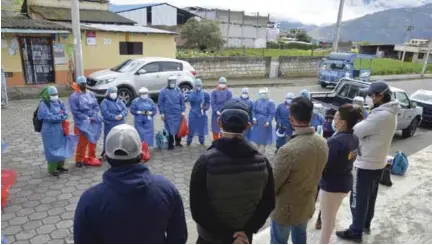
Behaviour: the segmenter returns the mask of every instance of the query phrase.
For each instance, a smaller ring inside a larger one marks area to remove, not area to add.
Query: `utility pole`
[[[72,0],[71,3],[71,13],[72,21],[73,39],[74,47],[75,69],[75,79],[79,76],[83,76],[84,74],[83,61],[82,53],[81,36],[80,23],[79,0]]]
[[[338,52],[338,46],[340,35],[340,29],[343,13],[343,11],[345,0],[340,0],[340,2],[337,19],[336,27],[336,31],[335,36],[333,42],[332,48],[334,52]]]
[[[406,39],[404,44],[404,48],[401,61],[404,62],[405,59],[407,46],[410,39],[410,33],[414,28],[414,26],[408,26],[407,29],[407,34]]]
[[[429,44],[427,53],[426,55],[424,64],[422,69],[421,76],[423,78],[426,71],[426,69],[428,65],[429,57],[432,50],[432,40],[429,40]]]

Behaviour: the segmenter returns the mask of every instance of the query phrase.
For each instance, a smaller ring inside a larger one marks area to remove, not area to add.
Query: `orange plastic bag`
[[[9,190],[16,181],[16,173],[14,170],[6,169],[5,170],[1,170],[1,208],[3,208],[6,206],[9,193]]]
[[[64,120],[62,124],[64,135],[67,136],[70,134],[70,122],[68,120]]]
[[[146,162],[150,160],[151,157],[148,145],[146,142],[142,142],[142,151],[143,155],[142,157],[142,161]]]
[[[73,83],[72,86],[72,90],[73,88],[74,92],[79,92],[80,91],[79,86],[77,83]]]
[[[189,131],[186,118],[184,116],[180,125],[179,132],[178,130],[177,136],[180,138],[184,137],[188,135]]]

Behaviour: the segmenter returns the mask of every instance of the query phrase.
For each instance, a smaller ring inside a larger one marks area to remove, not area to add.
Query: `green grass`
[[[254,49],[250,48],[244,49],[238,48],[240,49],[226,49],[219,51],[211,53],[212,52],[201,52],[194,50],[178,50],[177,54],[177,58],[181,59],[181,58],[204,57],[212,57],[233,56],[270,56],[273,58],[278,58],[281,56],[313,56],[326,56],[329,52],[328,50],[324,50],[314,51],[310,50],[288,49]]]
[[[406,74],[417,74],[421,72],[423,65],[423,63],[402,62],[399,60],[390,59],[386,58],[377,58],[372,61],[371,67],[373,75],[383,75]],[[355,65],[356,68],[368,68],[369,64],[367,60],[363,60],[361,67],[358,59]],[[428,65],[427,70],[426,68],[426,73],[432,73],[432,65]]]

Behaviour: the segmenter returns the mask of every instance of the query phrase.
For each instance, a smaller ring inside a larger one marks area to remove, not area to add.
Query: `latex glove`
[[[154,114],[150,111],[148,111],[147,114],[148,115],[150,116]]]
[[[222,113],[218,111],[216,112],[218,116],[222,115],[220,114]]]
[[[268,128],[266,127],[270,127],[268,126],[270,125],[267,121],[264,126],[264,127]]]
[[[256,125],[257,123],[257,119],[255,118],[253,118],[253,124]]]
[[[116,118],[116,120],[121,120],[122,119],[122,115],[117,115]]]
[[[162,113],[161,116],[162,121],[166,120],[165,119],[165,117]]]
[[[136,113],[139,115],[143,115],[145,113],[142,111],[137,111]]]
[[[185,112],[182,112],[182,116],[185,116]]]

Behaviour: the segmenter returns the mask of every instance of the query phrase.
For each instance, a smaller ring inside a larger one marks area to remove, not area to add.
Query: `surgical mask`
[[[202,87],[200,86],[196,86],[196,90],[199,91],[203,90],[202,89]]]
[[[244,99],[248,99],[249,97],[249,95],[245,93],[243,93],[242,95],[241,93],[241,98]]]
[[[242,136],[243,138],[244,134],[243,133],[239,133],[227,132],[222,129],[220,130],[222,134],[226,134],[236,136]]]
[[[175,83],[169,83],[169,88],[175,88]]]
[[[367,96],[365,100],[365,102],[368,106],[369,108],[373,108],[374,104],[372,98],[369,96]]]
[[[109,97],[113,100],[117,99],[117,95],[118,97],[117,93],[111,93],[110,92]]]
[[[53,101],[53,102],[58,100],[59,99],[58,95],[53,95],[55,96],[50,96],[50,100]]]
[[[141,94],[140,97],[142,99],[147,99],[148,98],[148,94]]]
[[[226,84],[219,84],[219,86],[218,84],[219,88],[223,89],[226,88]]]
[[[334,120],[332,122],[332,130],[336,132],[337,131],[336,126],[336,124]]]
[[[263,99],[268,99],[268,94],[264,93],[262,93],[261,95],[260,93],[260,98]]]
[[[286,99],[285,103],[286,101],[286,104],[291,104],[292,100],[290,99]]]

